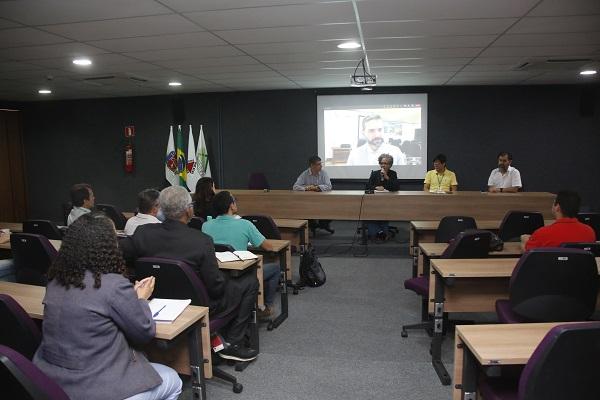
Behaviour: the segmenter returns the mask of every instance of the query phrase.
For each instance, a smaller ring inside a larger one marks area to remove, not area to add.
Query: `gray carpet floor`
[[[318,288],[306,288],[295,296],[290,293],[289,300],[290,317],[277,329],[269,332],[263,324],[260,329],[261,354],[244,372],[235,372],[231,366],[222,368],[236,375],[245,388],[241,394],[234,394],[229,384],[217,379],[207,381],[208,400],[243,399],[269,400],[300,399],[410,399],[445,400],[451,398],[451,387],[441,385],[431,365],[429,351],[430,339],[424,331],[411,331],[408,338],[400,338],[401,324],[418,322],[420,317],[420,300],[415,294],[404,289],[402,282],[411,275],[412,260],[408,255],[408,224],[395,223],[400,232],[392,241],[381,244],[370,243],[367,247],[358,245],[358,238],[355,234],[356,224],[348,222],[335,222],[331,225],[336,231],[334,236],[320,230],[312,240],[327,275],[327,284]],[[448,371],[452,374],[453,363],[453,333],[444,341],[443,358]],[[188,381],[180,399],[192,399]],[[299,258],[294,256],[296,275]]]

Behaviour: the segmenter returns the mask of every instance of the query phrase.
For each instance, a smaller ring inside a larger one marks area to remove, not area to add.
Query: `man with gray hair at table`
[[[230,346],[218,353],[223,358],[241,361],[251,361],[257,357],[259,351],[245,346],[245,334],[251,319],[258,293],[259,284],[255,274],[244,274],[237,278],[229,277],[219,269],[212,240],[208,235],[187,226],[194,214],[192,197],[184,187],[171,186],[162,190],[158,200],[160,208],[166,219],[163,223],[149,224],[138,226],[133,236],[120,242],[123,252],[129,261],[141,257],[154,257],[181,260],[189,264],[195,271],[206,287],[209,297],[210,315],[218,315],[229,310],[237,309],[237,315],[221,333]]]

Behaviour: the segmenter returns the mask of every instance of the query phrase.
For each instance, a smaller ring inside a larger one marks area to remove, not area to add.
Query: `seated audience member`
[[[132,285],[124,275],[125,265],[117,244],[117,238],[113,222],[103,214],[89,213],[78,218],[67,231],[56,259],[48,271],[48,283],[44,299],[44,320],[42,341],[32,361],[65,391],[71,399],[99,400],[108,399],[177,399],[181,392],[182,382],[175,370],[160,364],[150,363],[137,348],[153,339],[155,335],[155,324],[147,301],[154,289],[154,278],[150,277]]]
[[[577,216],[580,206],[581,200],[578,194],[572,191],[559,191],[552,207],[552,212],[555,218],[555,222],[551,225],[539,228],[530,235],[521,235],[521,245],[523,250],[528,250],[543,247],[557,247],[566,242],[595,242],[596,238],[594,230],[589,226],[578,221]]]
[[[443,192],[448,193],[457,191],[458,183],[455,173],[446,168],[446,156],[443,154],[439,154],[435,156],[433,163],[434,169],[427,172],[424,182],[424,191],[434,192],[438,193]]]
[[[184,187],[171,186],[162,190],[159,197],[160,208],[166,219],[162,224],[148,224],[138,227],[130,240],[122,240],[120,244],[128,260],[134,260],[139,257],[156,257],[183,260],[192,267],[206,286],[210,300],[209,306],[211,315],[217,315],[238,308],[237,316],[222,333],[226,341],[230,343],[229,347],[218,353],[221,357],[241,361],[251,361],[259,355],[257,350],[245,347],[244,342],[246,330],[249,324],[257,297],[259,285],[255,274],[244,274],[236,278],[229,278],[219,269],[212,239],[207,235],[187,226],[193,215],[193,205],[191,197]]]
[[[293,191],[306,191],[323,192],[332,190],[332,184],[326,172],[322,168],[322,161],[320,157],[315,155],[308,159],[309,168],[300,174],[293,186]],[[330,220],[309,220],[309,228],[314,234],[317,228],[326,230],[333,235],[334,231],[330,226]]]
[[[351,150],[346,165],[376,165],[378,156],[383,153],[390,154],[396,161],[398,165],[407,165],[406,157],[399,147],[386,143],[384,137],[384,122],[380,115],[369,115],[362,120],[362,134],[366,141],[364,144]]]
[[[70,191],[71,200],[73,208],[68,216],[67,223],[68,226],[72,224],[80,216],[90,212],[94,206],[95,198],[93,191],[90,185],[85,183],[81,183],[73,185]]]
[[[214,209],[218,216],[214,219],[209,220],[203,224],[202,231],[212,237],[214,243],[225,244],[231,245],[236,250],[247,250],[248,243],[255,247],[259,247],[267,251],[273,251],[272,247],[258,230],[253,223],[247,220],[239,218],[236,214],[238,209],[234,197],[227,191],[221,191],[214,197],[213,202]],[[274,314],[274,300],[280,276],[280,268],[279,263],[264,263],[263,268],[264,292],[265,309],[259,311],[259,317],[263,319],[270,317]]]
[[[15,274],[14,267],[12,259],[5,259],[0,261],[0,281],[6,281],[15,282]],[[10,240],[10,234],[0,230],[0,244],[8,243]]]
[[[134,216],[128,219],[124,229],[124,233],[129,236],[133,235],[138,226],[153,223],[159,223],[161,222],[157,217],[159,210],[158,198],[160,194],[159,190],[151,189],[146,189],[139,193],[138,194],[138,213]]]
[[[194,206],[194,213],[196,217],[201,217],[206,221],[209,216],[215,219],[216,215],[214,212],[212,202],[215,195],[215,185],[213,179],[210,177],[203,177],[198,180],[195,188],[195,192],[193,196]]]
[[[499,153],[497,158],[498,164],[498,168],[492,170],[488,180],[488,191],[496,193],[499,192],[503,192],[516,193],[521,189],[522,185],[520,173],[516,168],[512,167],[512,155],[506,151]]]
[[[379,156],[378,161],[381,169],[372,171],[368,183],[368,188],[380,191],[387,190],[391,192],[399,190],[399,183],[396,172],[390,169],[394,160],[392,156],[384,153]],[[389,234],[388,230],[389,224],[387,221],[372,221],[367,224],[368,234],[371,239],[387,240],[389,238]]]

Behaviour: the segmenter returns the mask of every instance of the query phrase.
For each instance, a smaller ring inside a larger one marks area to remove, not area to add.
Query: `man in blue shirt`
[[[214,219],[210,219],[203,224],[202,231],[213,238],[214,243],[231,245],[236,250],[247,250],[249,242],[254,247],[259,247],[267,251],[273,251],[273,247],[250,221],[240,218],[237,214],[238,209],[234,197],[227,191],[220,191],[213,199],[213,209],[218,216]],[[264,293],[265,305],[264,310],[259,310],[258,314],[259,318],[264,319],[271,317],[274,313],[274,299],[280,276],[280,268],[278,263],[265,263],[263,267]]]

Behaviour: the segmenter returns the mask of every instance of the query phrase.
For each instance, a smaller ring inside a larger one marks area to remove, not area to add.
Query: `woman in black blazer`
[[[392,192],[399,190],[399,183],[396,172],[391,169],[394,160],[391,155],[384,153],[377,158],[381,169],[372,171],[369,179],[368,188],[377,191],[382,191],[386,190]],[[372,221],[367,224],[369,238],[379,241],[384,241],[389,238],[389,234],[388,230],[389,224],[387,221]]]

